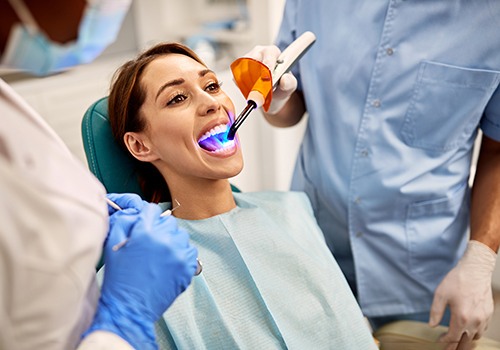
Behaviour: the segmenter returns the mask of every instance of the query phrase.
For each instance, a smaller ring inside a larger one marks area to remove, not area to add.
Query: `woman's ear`
[[[129,151],[134,157],[140,161],[147,162],[152,162],[158,158],[149,144],[147,137],[143,134],[138,133],[134,132],[127,132],[124,136],[124,142],[126,146]]]

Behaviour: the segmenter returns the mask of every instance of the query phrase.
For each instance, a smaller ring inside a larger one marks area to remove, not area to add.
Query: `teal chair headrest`
[[[142,196],[142,192],[138,182],[134,164],[134,159],[116,143],[113,137],[108,116],[108,98],[104,97],[92,104],[85,113],[82,122],[82,136],[84,148],[87,159],[88,165],[92,173],[102,182],[108,193],[136,193]]]

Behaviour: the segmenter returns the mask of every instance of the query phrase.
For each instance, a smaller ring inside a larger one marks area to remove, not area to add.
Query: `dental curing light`
[[[267,111],[272,99],[272,92],[278,84],[281,77],[290,70],[295,63],[303,56],[316,40],[315,35],[311,32],[307,31],[300,36],[285,49],[278,58],[272,73],[264,64],[256,60],[245,57],[235,60],[231,65],[231,69],[236,83],[240,90],[247,99],[247,105],[232,125],[227,135],[227,140],[233,140],[238,129],[253,110],[261,106]]]

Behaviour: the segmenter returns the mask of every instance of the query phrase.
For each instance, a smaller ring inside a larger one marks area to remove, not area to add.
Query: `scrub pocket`
[[[500,72],[465,68],[425,61],[420,63],[417,80],[413,89],[412,97],[404,120],[401,132],[404,141],[411,147],[443,152],[457,148],[472,136],[476,129],[482,116],[487,104],[500,81]]]
[[[450,270],[454,266],[456,256],[460,253],[460,249],[467,238],[469,219],[469,186],[465,184],[451,196],[432,200],[416,202],[409,205],[407,215],[406,225],[409,253],[409,268],[410,272],[419,276],[429,283],[436,283],[436,278],[441,278],[443,273]]]

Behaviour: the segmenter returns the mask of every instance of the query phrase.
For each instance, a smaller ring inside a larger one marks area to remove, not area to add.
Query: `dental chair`
[[[104,97],[92,104],[85,113],[82,122],[82,134],[83,144],[89,167],[91,171],[101,182],[108,193],[135,193],[142,196],[142,192],[138,182],[135,170],[133,158],[122,149],[114,140],[109,122],[108,113],[108,98]]]

